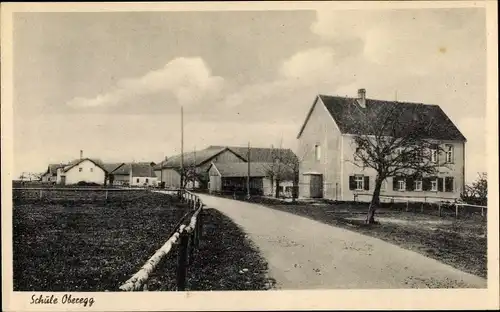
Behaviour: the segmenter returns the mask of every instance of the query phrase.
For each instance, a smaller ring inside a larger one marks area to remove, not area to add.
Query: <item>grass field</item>
[[[379,224],[367,226],[364,222],[368,208],[368,204],[360,203],[284,203],[274,199],[254,197],[251,201],[275,209],[303,216],[328,224],[344,228],[384,240],[406,249],[412,250],[467,272],[486,278],[487,274],[487,225],[486,220],[476,213],[455,219],[454,211],[444,209],[442,217],[437,216],[437,210],[427,206],[422,214],[419,207],[414,211],[406,212],[404,205],[400,205],[379,209],[376,215]]]
[[[187,210],[185,205],[174,201],[170,196],[146,191],[135,191],[115,193],[113,198],[107,200],[88,200],[94,196],[88,191],[82,196],[83,200],[71,199],[54,200],[48,197],[42,200],[30,199],[19,199],[14,201],[13,214],[13,223],[14,291],[117,291],[119,286],[134,274],[145,262],[167,239],[177,223]],[[227,287],[238,289],[266,289],[269,282],[265,279],[266,265],[256,250],[245,238],[243,232],[230,221],[213,211],[206,211],[205,234],[202,240],[197,260],[190,269],[188,285],[194,289],[223,289]],[[152,288],[163,290],[171,290],[175,284],[175,251],[159,268],[152,281]],[[234,280],[227,280],[225,272],[231,272],[242,263],[246,263],[252,274],[233,274]]]

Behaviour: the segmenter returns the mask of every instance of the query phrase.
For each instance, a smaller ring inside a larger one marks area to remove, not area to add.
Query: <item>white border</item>
[[[499,204],[496,189],[498,185],[498,129],[497,125],[498,107],[498,71],[497,2],[491,0],[470,2],[462,1],[426,2],[422,1],[376,2],[283,2],[171,3],[1,3],[1,17],[2,103],[1,108],[2,152],[1,157],[2,167],[2,293],[3,309],[7,311],[61,311],[74,310],[107,311],[132,310],[143,311],[172,310],[260,310],[347,309],[493,309],[499,307],[498,210]],[[11,169],[13,164],[12,89],[12,13],[21,11],[28,12],[83,12],[126,11],[193,11],[251,10],[356,9],[383,9],[391,7],[413,9],[430,8],[483,7],[487,9],[488,32],[487,93],[488,139],[489,185],[493,188],[489,197],[489,206],[497,209],[488,209],[488,289],[480,290],[321,290],[295,291],[240,292],[134,293],[71,293],[77,296],[92,296],[96,302],[91,308],[87,307],[60,305],[46,306],[40,305],[34,306],[29,304],[32,293],[12,292],[12,250]]]

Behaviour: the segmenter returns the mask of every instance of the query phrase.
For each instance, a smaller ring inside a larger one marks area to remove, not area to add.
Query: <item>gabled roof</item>
[[[215,167],[222,177],[247,177],[248,171],[248,163],[244,162],[235,162],[233,163],[212,163],[210,167]],[[269,165],[273,165],[266,163],[250,163],[250,177],[264,177],[268,175]]]
[[[134,177],[156,177],[152,163],[148,162],[140,162],[136,163],[124,163],[113,171],[111,173],[116,176],[117,175],[129,175],[132,173],[133,178]]]
[[[101,160],[97,159],[86,158],[82,158],[82,159],[73,160],[63,168],[63,171],[66,172],[73,168],[79,164],[87,160],[93,163],[97,166],[104,170],[105,172],[109,172],[105,169],[103,162]]]
[[[211,146],[202,150],[184,153],[183,163],[185,167],[190,166],[199,166],[210,161],[214,157],[229,149],[226,147],[215,146]],[[167,168],[179,168],[181,165],[181,154],[169,157],[166,161],[161,162],[161,163],[154,166],[154,169]],[[235,153],[237,157],[240,156]]]
[[[121,162],[123,163],[104,163],[103,165],[107,172],[111,173],[112,172],[121,166],[125,164],[125,163]]]
[[[51,174],[53,176],[57,175],[57,169],[66,166],[66,164],[49,164],[46,172],[44,173],[47,174]]]
[[[277,148],[250,147],[250,161],[256,163],[254,162],[259,162],[264,163],[268,162],[272,163],[278,157],[282,157],[282,159],[292,159],[297,157],[291,149]],[[227,148],[237,154],[246,161],[248,161],[248,147],[228,146]],[[216,148],[221,146],[211,146],[208,148]]]
[[[131,167],[130,163],[123,163],[122,165],[114,169],[111,173],[114,175],[129,175],[130,173],[130,167]]]
[[[356,98],[343,97],[323,95],[318,95],[306,118],[304,123],[299,132],[298,137],[300,137],[307,123],[315,105],[324,105],[327,111],[331,116],[339,128],[342,134],[369,135],[374,135],[374,129],[384,129],[384,133],[382,134],[390,136],[394,133],[402,133],[410,131],[418,131],[421,138],[441,140],[447,140],[466,141],[466,139],[455,125],[438,105],[433,105],[418,103],[366,99],[366,107],[362,108],[358,103]],[[383,128],[384,124],[392,124],[397,125],[399,129]]]
[[[130,165],[132,176],[133,177],[156,177],[153,167],[150,163],[132,163]]]
[[[283,180],[293,180],[294,176],[293,170],[289,167],[282,164],[278,166],[276,163],[262,162],[250,162],[250,177],[270,177],[272,172],[276,173],[280,172],[280,178]],[[247,177],[248,173],[248,162],[233,162],[231,163],[212,163],[208,170],[212,167],[215,167],[222,177]]]

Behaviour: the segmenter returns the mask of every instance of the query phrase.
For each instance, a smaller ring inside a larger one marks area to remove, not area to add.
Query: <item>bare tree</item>
[[[354,114],[358,114],[358,116],[353,116],[352,121],[356,129],[362,129],[362,134],[355,134],[353,142],[355,148],[353,164],[364,169],[371,168],[376,171],[375,187],[366,218],[366,224],[375,223],[375,213],[380,204],[380,192],[383,181],[389,177],[416,178],[433,175],[438,172],[439,165],[438,160],[441,149],[438,141],[428,139],[425,134],[433,122],[425,123],[417,117],[421,114],[421,106],[417,105],[410,112],[395,105],[389,105],[380,110],[372,112],[373,116],[368,115],[371,113],[360,109],[356,106],[352,108]],[[381,117],[383,116],[382,122],[373,122]],[[360,118],[359,114],[366,115]]]
[[[487,173],[483,172],[478,174],[477,180],[470,185],[466,185],[464,191],[461,195],[462,200],[468,203],[475,204],[483,205],[487,205]]]
[[[300,163],[307,153],[307,149],[301,157],[297,157],[297,155],[290,151],[281,149],[272,149],[272,158],[273,162],[267,165],[266,170],[272,182],[275,181],[275,190],[274,188],[275,197],[279,197],[279,192],[280,182],[289,180],[291,179],[293,183],[292,190],[292,200],[295,201],[298,196],[298,185],[299,171]]]

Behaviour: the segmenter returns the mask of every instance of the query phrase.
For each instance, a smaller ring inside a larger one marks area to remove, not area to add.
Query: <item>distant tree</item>
[[[376,172],[375,186],[365,222],[369,224],[375,223],[375,213],[380,204],[380,192],[383,181],[390,177],[415,178],[432,175],[438,173],[438,156],[442,149],[437,141],[428,139],[422,135],[431,124],[424,124],[416,118],[400,118],[405,111],[397,108],[396,104],[382,112],[377,112],[377,116],[384,116],[383,122],[371,122],[376,120],[375,116],[366,116],[367,112],[359,109],[357,114],[365,114],[364,118],[352,118],[358,129],[364,129],[363,134],[355,134],[353,142],[355,150],[353,164],[364,169],[372,167]],[[412,116],[419,116],[419,106],[415,106]]]
[[[276,198],[280,197],[280,182],[292,180],[293,185],[292,188],[292,200],[295,201],[298,196],[298,182],[300,162],[306,154],[299,158],[296,154],[285,150],[280,147],[278,150],[273,148],[271,152],[272,154],[271,158],[273,162],[268,164],[265,169],[267,173],[275,187],[273,190]]]
[[[183,184],[183,188],[186,188],[189,183],[191,182],[193,186],[194,189],[196,182],[196,181],[200,181],[202,179],[202,175],[200,174],[199,169],[194,162],[184,166],[184,168],[180,169],[181,172]]]
[[[462,200],[468,203],[475,204],[483,205],[487,205],[487,195],[488,191],[487,180],[487,172],[483,172],[478,174],[478,178],[470,185],[466,185],[464,191],[461,195]]]

